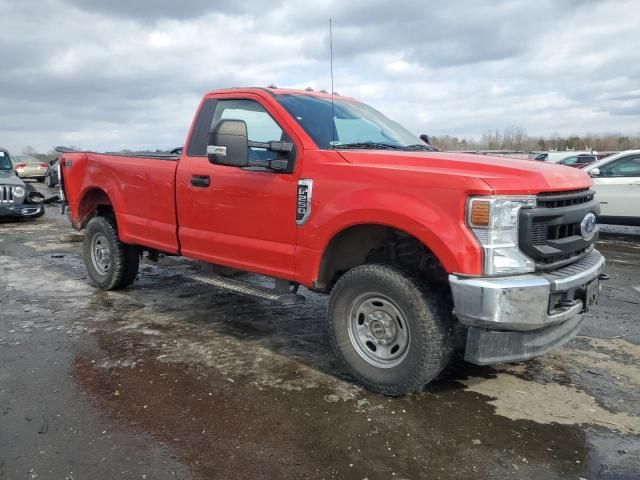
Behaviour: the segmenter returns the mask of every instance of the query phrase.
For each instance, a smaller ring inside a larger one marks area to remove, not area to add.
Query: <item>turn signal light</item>
[[[27,167],[27,164],[19,164],[15,166],[15,169],[22,169]]]
[[[490,202],[486,200],[473,200],[471,207],[471,213],[470,218],[472,225],[477,226],[489,226],[490,210]]]

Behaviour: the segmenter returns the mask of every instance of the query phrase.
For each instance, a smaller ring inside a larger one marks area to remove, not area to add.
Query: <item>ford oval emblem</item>
[[[580,229],[582,237],[587,240],[591,239],[595,233],[596,227],[596,218],[595,214],[590,212],[584,217],[580,225]]]

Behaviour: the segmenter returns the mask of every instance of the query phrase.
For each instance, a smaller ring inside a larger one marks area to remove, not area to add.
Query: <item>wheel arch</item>
[[[115,215],[115,207],[110,197],[105,190],[100,187],[94,186],[88,188],[84,191],[78,204],[76,217],[72,222],[75,228],[80,229],[85,228],[89,220],[95,216],[102,216]]]
[[[446,267],[434,250],[422,239],[407,229],[379,223],[362,223],[344,227],[333,235],[327,243],[320,258],[314,287],[319,290],[329,291],[341,275],[350,269],[367,263],[380,262],[396,263],[411,267],[433,276],[440,282],[446,277]]]

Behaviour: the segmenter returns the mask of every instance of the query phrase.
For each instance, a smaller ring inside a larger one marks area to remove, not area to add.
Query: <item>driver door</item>
[[[281,278],[293,279],[295,270],[294,258],[296,233],[296,195],[302,149],[298,143],[289,161],[296,163],[290,174],[286,173],[213,164],[209,162],[204,149],[187,151],[182,157],[177,175],[179,235],[183,255],[213,263],[261,273]],[[201,108],[209,117],[204,120],[207,132],[222,118],[246,121],[249,140],[254,142],[289,141],[298,142],[285,129],[277,114],[255,98],[223,98],[209,99],[216,104]],[[248,154],[250,160],[269,160],[275,153],[263,149],[250,147]]]

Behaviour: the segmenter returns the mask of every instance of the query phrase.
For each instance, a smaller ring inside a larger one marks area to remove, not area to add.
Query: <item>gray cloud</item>
[[[174,1],[139,0],[111,0],[107,1],[99,0],[67,0],[67,3],[87,12],[95,12],[121,18],[132,19],[146,23],[160,19],[191,19],[214,12],[220,12],[237,14],[248,10],[250,6],[259,7],[258,1],[253,6],[231,0],[217,0],[213,2],[209,0],[192,0],[184,2]]]
[[[123,1],[69,0],[20,1],[0,0],[0,61],[0,143],[18,151],[27,144],[45,150],[61,142],[95,149],[171,147],[182,143],[200,96],[208,90],[230,86],[275,84],[296,87],[328,87],[328,17],[334,18],[335,75],[337,90],[368,102],[417,132],[477,136],[485,130],[515,124],[524,126],[530,134],[604,132],[640,133],[640,54],[635,47],[640,13],[633,1],[536,1],[515,0],[499,2],[451,1],[429,5],[416,1],[390,3],[382,0],[279,2],[266,7],[259,2],[209,1],[177,2],[166,0]]]

